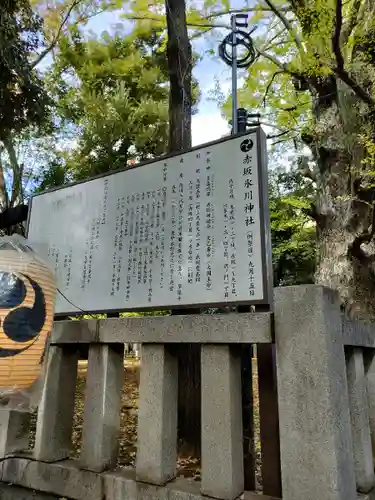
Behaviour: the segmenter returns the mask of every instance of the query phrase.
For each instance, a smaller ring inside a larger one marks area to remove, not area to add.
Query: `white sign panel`
[[[48,260],[56,273],[58,285],[57,314],[74,313],[85,311],[114,311],[194,305],[215,305],[229,303],[268,303],[269,261],[266,249],[269,245],[268,209],[266,199],[266,187],[265,139],[263,131],[259,129],[252,133],[213,143],[185,153],[48,192],[33,197],[29,219],[28,237],[42,256]]]

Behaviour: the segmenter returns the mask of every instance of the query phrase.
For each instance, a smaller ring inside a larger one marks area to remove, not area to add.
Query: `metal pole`
[[[238,108],[237,113],[237,131],[238,133],[242,133],[246,132],[247,128],[247,124],[248,114],[246,109],[244,108]]]
[[[237,30],[236,21],[236,16],[232,14],[231,18],[232,40],[232,135],[237,134],[238,130],[237,113],[237,51],[236,28]]]

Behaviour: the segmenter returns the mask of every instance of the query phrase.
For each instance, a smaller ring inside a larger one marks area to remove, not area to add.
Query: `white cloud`
[[[230,134],[230,128],[226,120],[222,119],[221,113],[219,111],[207,114],[198,114],[192,117],[192,144],[195,146],[219,139],[224,136]]]

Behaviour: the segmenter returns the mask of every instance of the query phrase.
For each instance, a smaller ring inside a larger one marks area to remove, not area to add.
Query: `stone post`
[[[136,465],[136,477],[138,481],[159,485],[163,485],[176,476],[177,458],[177,412],[178,390],[178,365],[177,358],[171,354],[165,346],[160,344],[142,344],[141,356],[140,388],[138,422],[138,445]]]
[[[278,498],[282,497],[281,486],[280,445],[279,430],[279,411],[278,407],[275,344],[258,344],[257,349],[258,373],[259,403],[260,436],[261,448],[261,459],[262,465],[261,469],[263,494]]]
[[[372,442],[372,448],[373,460],[375,464],[375,349],[365,349],[364,352],[365,369],[368,400],[369,414],[370,435]]]
[[[277,365],[283,500],[356,500],[356,492],[348,392],[344,350],[342,340],[340,311],[338,297],[333,291],[319,286],[309,285],[305,286],[275,288],[275,330]]]
[[[29,443],[30,412],[13,409],[0,409],[0,458],[4,458],[7,454],[12,454],[16,452],[25,451],[28,449]]]
[[[118,454],[121,408],[121,396],[124,383],[124,344],[92,344],[89,350],[88,371],[85,396],[85,402],[82,447],[80,462],[81,467],[96,472],[101,472],[109,468],[114,468],[117,462]]]
[[[241,388],[241,361],[240,352],[227,345],[202,345],[201,351],[202,387],[202,481],[201,488],[202,494],[212,497],[225,500],[234,500],[242,494],[244,489],[243,438]]]
[[[135,343],[134,346],[134,350],[135,356],[138,360],[140,356],[140,345],[139,343]]]
[[[69,457],[72,447],[72,431],[78,360],[78,352],[69,347],[62,347],[50,346],[48,350],[48,357],[45,375],[45,381],[39,406],[34,454],[36,460],[50,462],[61,460]]]
[[[365,373],[363,354],[362,349],[358,348],[347,348],[347,368],[348,386],[352,429],[354,458],[354,462],[356,478],[357,490],[364,493],[368,493],[373,488],[375,479],[372,452],[369,418],[369,412],[367,392],[367,383]]]

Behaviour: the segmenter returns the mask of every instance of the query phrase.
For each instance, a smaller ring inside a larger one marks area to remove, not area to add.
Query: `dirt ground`
[[[126,360],[125,367],[124,387],[122,394],[120,448],[118,466],[135,466],[137,435],[137,419],[139,392],[138,388],[140,367],[138,361],[130,358]],[[82,438],[82,432],[84,408],[84,397],[86,378],[87,363],[80,363],[78,376],[72,440],[73,442],[73,449],[72,458],[79,458]],[[256,372],[253,372],[253,383],[254,407],[255,441],[256,465],[256,473],[257,489],[261,488],[260,460],[259,422],[258,405],[258,393]],[[196,480],[200,480],[200,460],[192,457],[179,457],[178,462],[178,475],[181,477],[187,477]],[[30,438],[32,448],[35,438],[35,433],[36,415],[34,415]]]
[[[135,465],[137,432],[137,422],[138,400],[139,393],[138,389],[139,371],[139,363],[132,360],[127,360],[125,364],[125,370],[124,385],[122,393],[121,420],[120,449],[118,466],[130,466]],[[86,381],[86,370],[82,364],[79,371],[77,382],[77,387],[72,440],[73,442],[73,458],[79,458],[82,436],[82,432],[84,408],[84,396]]]

